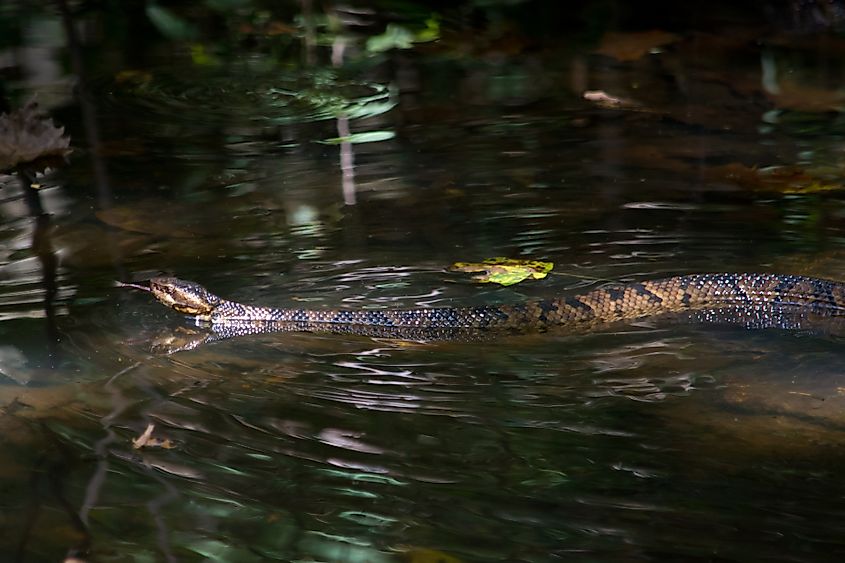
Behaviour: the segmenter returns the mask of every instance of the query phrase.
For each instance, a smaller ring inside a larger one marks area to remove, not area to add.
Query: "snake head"
[[[181,313],[194,316],[202,320],[209,320],[211,314],[222,299],[207,290],[202,286],[196,283],[171,277],[154,277],[149,280],[148,284],[150,293],[160,302],[166,306]]]

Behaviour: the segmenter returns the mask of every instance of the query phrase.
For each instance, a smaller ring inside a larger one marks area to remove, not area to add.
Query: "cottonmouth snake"
[[[458,338],[467,333],[498,331],[503,332],[522,332],[543,331],[558,327],[588,330],[592,327],[620,321],[678,313],[692,313],[736,318],[763,326],[782,326],[785,312],[791,317],[845,317],[845,283],[794,275],[735,273],[687,275],[654,280],[605,286],[580,295],[533,301],[519,304],[384,310],[316,310],[261,307],[243,304],[218,297],[199,284],[170,277],[154,277],[144,284],[121,284],[144,289],[165,305],[179,312],[186,314],[228,336],[251,333],[279,331],[335,332],[394,338]]]

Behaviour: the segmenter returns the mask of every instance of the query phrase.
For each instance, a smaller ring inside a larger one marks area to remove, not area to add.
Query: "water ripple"
[[[155,75],[141,74],[126,74],[113,81],[103,81],[95,90],[108,92],[112,102],[119,111],[140,111],[157,118],[189,123],[243,121],[259,126],[276,125],[333,119],[344,116],[350,119],[358,119],[376,116],[392,109],[396,103],[393,92],[385,85],[356,81],[341,80],[328,71],[296,76],[289,73],[264,72],[251,68],[228,68],[224,73],[214,69],[188,67],[169,70],[159,69]]]

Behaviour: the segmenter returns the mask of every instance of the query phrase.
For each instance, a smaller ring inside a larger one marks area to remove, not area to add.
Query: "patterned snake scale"
[[[731,315],[750,325],[749,319],[763,319],[758,326],[783,326],[772,319],[786,312],[793,317],[845,317],[845,283],[794,275],[735,273],[685,275],[655,280],[604,286],[580,295],[514,304],[462,307],[445,307],[387,310],[314,310],[261,307],[243,304],[218,297],[198,284],[169,277],[152,278],[143,288],[153,294],[160,302],[177,311],[193,316],[199,324],[210,324],[213,330],[231,335],[276,331],[329,332],[412,339],[420,338],[457,339],[468,333],[496,331],[521,333],[543,331],[558,327],[584,330],[621,320],[631,320],[675,313],[691,313],[716,316]]]

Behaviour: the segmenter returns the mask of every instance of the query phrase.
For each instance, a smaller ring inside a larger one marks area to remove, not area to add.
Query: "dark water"
[[[39,179],[46,216],[35,220],[15,174],[0,176],[0,555],[2,561],[58,561],[75,554],[89,561],[737,561],[835,561],[845,556],[843,461],[845,457],[845,389],[840,334],[688,324],[649,319],[594,333],[549,333],[476,342],[418,343],[335,335],[283,334],[239,338],[175,352],[193,327],[140,293],[113,287],[113,280],[138,280],[162,272],[201,282],[223,296],[252,303],[317,307],[406,307],[481,304],[576,293],[606,282],[706,271],[771,271],[842,279],[845,220],[841,83],[845,49],[832,20],[790,20],[784,12],[757,19],[728,10],[680,28],[667,44],[651,36],[641,56],[608,55],[614,23],[597,18],[605,31],[548,34],[516,16],[504,26],[489,13],[444,12],[438,41],[383,53],[367,53],[364,44],[386,26],[376,10],[351,36],[327,34],[312,48],[295,32],[249,32],[237,14],[224,14],[228,35],[200,17],[198,39],[166,41],[144,14],[93,9],[75,14],[76,48],[65,39],[61,14],[13,5],[0,15],[19,30],[2,86],[11,106],[19,107],[33,94],[72,140],[69,163]],[[445,270],[450,263],[496,256],[551,260],[556,268],[546,280],[496,290]],[[296,27],[299,3],[269,19]],[[426,20],[402,11],[390,17],[415,30]],[[149,423],[159,444],[132,448]],[[585,100],[584,91],[600,91],[623,102]],[[617,39],[629,53],[640,39]]]

